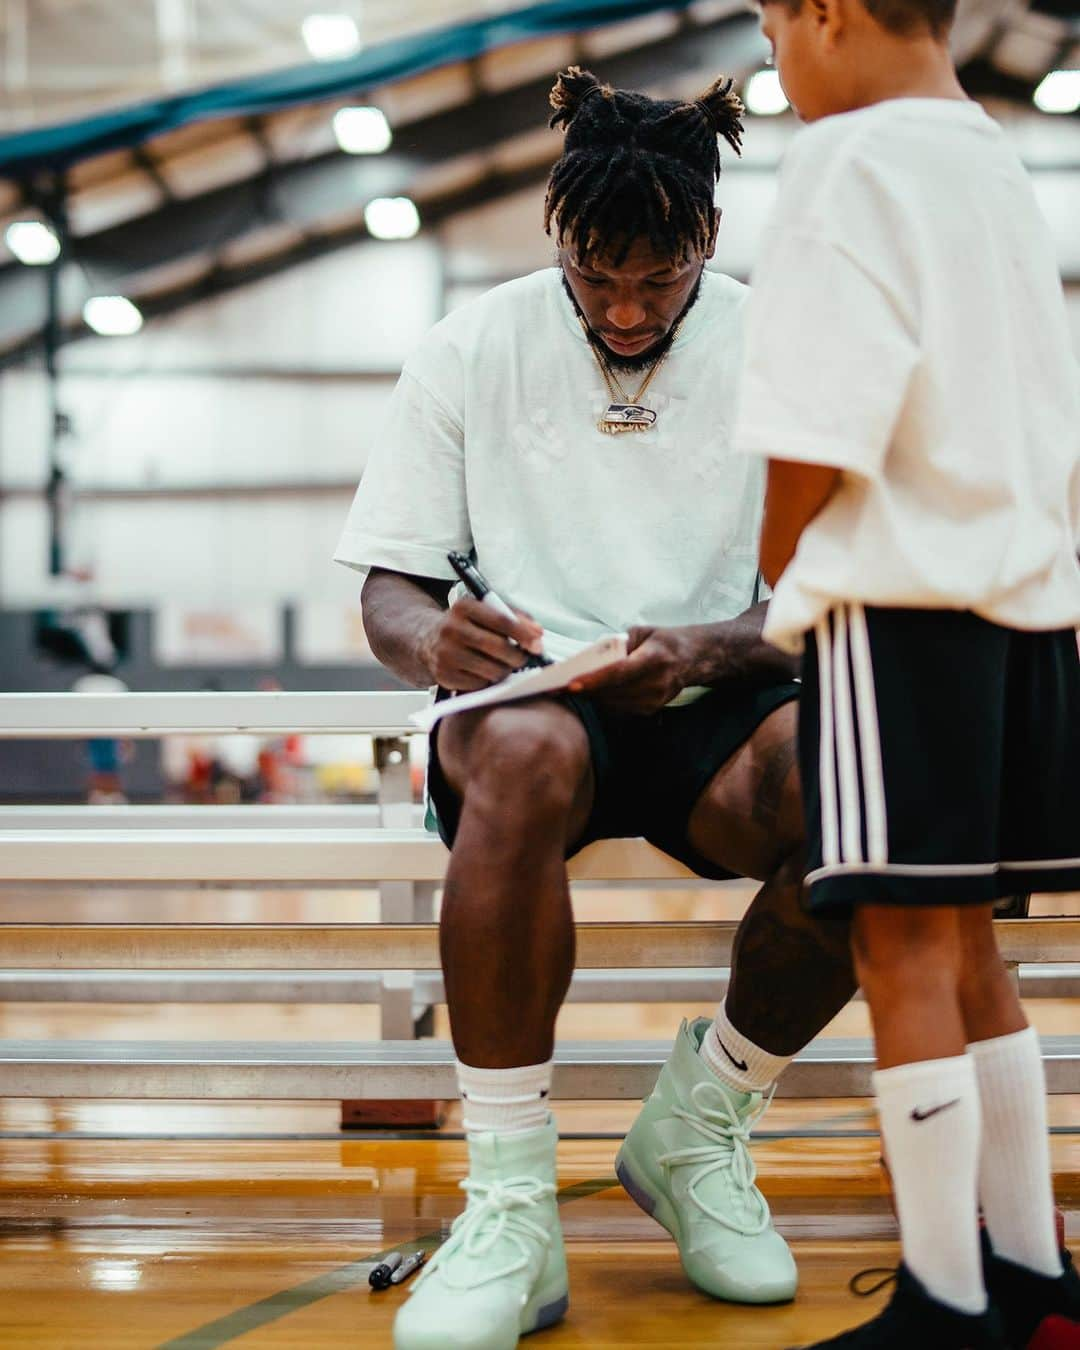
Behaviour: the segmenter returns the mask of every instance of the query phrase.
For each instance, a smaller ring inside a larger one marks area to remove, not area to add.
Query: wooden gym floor
[[[438,1135],[421,1138],[342,1134],[335,1104],[80,1102],[0,1102],[0,1347],[207,1350],[217,1347],[390,1347],[390,1323],[404,1291],[369,1292],[366,1275],[380,1252],[436,1244],[459,1209],[465,1150],[456,1106]],[[862,1321],[888,1294],[858,1300],[846,1288],[852,1274],[897,1261],[895,1228],[882,1175],[874,1120],[865,1101],[776,1102],[764,1120],[754,1154],[779,1227],[793,1243],[803,1280],[798,1300],[785,1308],[751,1309],[713,1303],[688,1286],[667,1236],[615,1184],[613,1155],[637,1108],[627,1103],[562,1104],[558,1109],[560,1198],[571,1273],[571,1309],[565,1323],[525,1343],[539,1350],[729,1346],[736,1350],[782,1350]],[[341,1039],[376,1035],[374,1009],[343,1007],[0,1005],[0,1036],[212,1038],[227,1020],[231,1037]],[[708,1010],[670,1005],[570,1005],[563,1011],[560,1034],[574,1038],[667,1037],[683,1016]],[[1051,1101],[1055,1184],[1070,1238],[1080,1242],[1080,1098],[1057,1098]],[[681,892],[664,897],[586,897],[581,917],[677,918],[717,913],[715,895]],[[33,902],[36,918],[129,918],[139,901],[130,896]],[[230,901],[258,919],[316,917],[313,907],[342,902],[275,895]],[[1077,1004],[1042,1000],[1030,1006],[1038,1026],[1049,1033],[1077,1030]],[[866,1010],[855,1003],[829,1029],[836,1034],[863,1034]],[[156,898],[155,918],[197,917],[181,898]],[[215,896],[214,918],[232,920]]]

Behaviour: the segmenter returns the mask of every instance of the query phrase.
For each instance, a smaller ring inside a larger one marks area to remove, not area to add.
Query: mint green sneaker
[[[671,1055],[617,1155],[616,1173],[631,1198],[674,1236],[686,1274],[699,1289],[714,1297],[738,1303],[772,1303],[792,1300],[797,1289],[797,1271],[788,1245],[773,1227],[767,1202],[755,1185],[756,1169],[749,1150],[750,1131],[770,1103],[759,1093],[742,1093],[721,1083],[697,1053],[710,1021],[703,1018],[691,1024],[683,1020]]]
[[[453,1222],[450,1236],[423,1271],[394,1321],[393,1343],[396,1350],[513,1350],[520,1336],[550,1326],[562,1318],[568,1307],[567,1267],[556,1201],[556,1127],[551,1117],[545,1127],[513,1134],[479,1133],[469,1135],[470,1176],[460,1184],[469,1197],[465,1211]]]

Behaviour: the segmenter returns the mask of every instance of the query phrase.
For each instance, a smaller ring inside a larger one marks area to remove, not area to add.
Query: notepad
[[[611,635],[596,642],[567,658],[544,667],[527,669],[512,673],[500,682],[480,690],[445,699],[420,712],[411,715],[411,720],[423,730],[429,731],[446,716],[563,690],[574,680],[597,671],[624,659],[628,652],[626,635]]]

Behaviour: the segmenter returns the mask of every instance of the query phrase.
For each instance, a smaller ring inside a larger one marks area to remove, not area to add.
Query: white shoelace
[[[552,1237],[551,1230],[520,1211],[537,1207],[540,1201],[554,1195],[557,1187],[528,1175],[518,1175],[491,1183],[467,1179],[458,1184],[469,1196],[468,1206],[452,1223],[450,1236],[424,1270],[414,1287],[419,1287],[438,1267],[448,1284],[459,1289],[471,1289],[521,1270],[528,1265],[531,1255],[527,1239],[532,1239],[546,1248]],[[453,1256],[459,1253],[473,1259],[482,1258],[505,1236],[519,1253],[502,1266],[487,1268],[462,1283],[451,1278],[450,1267]]]
[[[751,1130],[770,1105],[773,1093],[769,1094],[753,1112],[741,1118],[732,1099],[722,1084],[705,1081],[694,1084],[690,1095],[694,1111],[675,1106],[673,1114],[710,1142],[706,1145],[676,1149],[659,1156],[658,1161],[667,1168],[700,1164],[689,1180],[686,1191],[694,1204],[710,1219],[740,1234],[751,1237],[765,1230],[771,1220],[767,1203],[755,1185],[756,1169],[749,1147]],[[697,1188],[710,1176],[719,1172],[725,1173],[750,1216],[743,1224],[710,1206],[700,1195]]]

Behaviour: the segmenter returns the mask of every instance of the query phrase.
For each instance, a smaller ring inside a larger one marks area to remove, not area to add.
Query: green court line
[[[443,1240],[444,1230],[440,1228],[411,1240],[399,1247],[386,1249],[269,1296],[194,1330],[160,1344],[155,1350],[215,1350],[228,1342],[332,1295],[365,1285],[370,1269],[393,1250],[435,1250]],[[614,1175],[584,1181],[559,1190],[556,1201],[562,1205],[617,1186],[619,1180]]]

